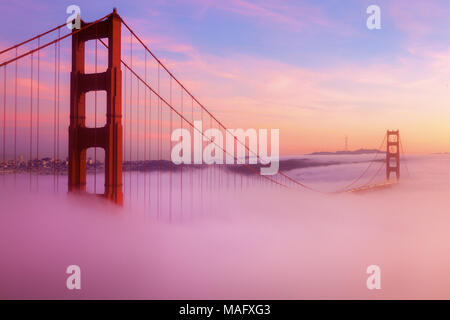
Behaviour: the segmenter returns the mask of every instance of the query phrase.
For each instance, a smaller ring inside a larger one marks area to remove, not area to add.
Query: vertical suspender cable
[[[61,43],[59,41],[58,44],[58,56],[57,60],[58,60],[57,64],[58,68],[57,77],[58,75],[57,82],[57,128],[56,154],[56,158],[58,166],[57,171],[56,181],[57,185],[57,191],[59,191],[59,161],[60,157],[59,152],[60,141],[59,137],[60,131],[60,47]],[[58,31],[58,38],[60,38],[60,28]]]
[[[39,185],[40,165],[41,163],[39,159],[39,144],[40,116],[40,50],[38,50],[37,55],[38,55],[37,60],[37,105],[36,116],[37,120],[36,127],[36,153],[37,167],[38,165],[36,179],[37,189],[39,192]],[[40,38],[38,38],[38,47],[40,47]]]
[[[203,164],[200,164],[200,212],[202,217],[203,215],[203,200],[204,196],[203,189]],[[200,108],[201,116],[201,122],[203,125],[203,110],[204,109]],[[203,145],[203,141],[201,146],[202,147]],[[203,150],[203,148],[200,149]]]
[[[147,174],[148,176],[147,167],[148,163],[147,162],[147,89],[144,85],[144,158],[144,164],[145,168],[144,175],[144,198],[143,196],[144,202],[144,212],[146,212],[146,208],[147,194],[146,190],[147,182]],[[144,80],[147,84],[147,53],[145,50],[144,55],[144,65],[145,73]]]
[[[94,129],[95,127],[94,134],[94,186],[94,192],[96,195],[97,191],[97,146],[96,148],[97,142],[97,91],[96,89],[94,92]],[[98,70],[98,40],[96,37],[95,42],[95,74],[97,74]],[[98,27],[96,24],[96,35],[98,38]],[[97,81],[98,77],[95,77],[96,81]]]
[[[169,168],[169,202],[169,221],[173,220],[172,219],[172,184],[173,186],[172,178],[173,178],[172,174],[172,170],[173,169]],[[172,79],[170,76],[169,80],[170,88],[170,95],[169,99],[171,106],[172,104]],[[172,133],[173,127],[172,121],[173,121],[172,117],[173,113],[174,112],[170,111],[170,134]],[[170,151],[172,148],[172,142],[170,138]]]
[[[190,190],[191,198],[190,215],[192,216],[194,212],[194,180],[193,182],[194,176],[193,167],[191,167],[190,170],[190,176],[191,184],[190,182],[191,188],[191,192]],[[194,122],[194,113],[193,100],[191,97],[191,120],[193,124]]]
[[[133,104],[132,100],[133,90],[132,84],[133,85],[132,79],[133,75],[130,71],[130,91],[129,112],[129,121],[130,125],[129,130],[129,159],[131,168],[130,167],[129,178],[129,186],[130,198],[131,200],[132,192],[132,185],[131,181],[132,175],[131,169],[134,169],[134,167],[132,157],[132,128],[133,130],[132,115]],[[133,67],[133,40],[131,32],[130,34],[130,48],[131,70]]]
[[[30,64],[31,68],[30,75],[30,135],[29,156],[29,176],[30,180],[29,181],[29,186],[31,192],[32,182],[32,168],[33,164],[32,157],[32,143],[33,123],[33,54],[31,54],[30,57]]]
[[[158,161],[157,176],[157,218],[159,218],[160,214],[160,172],[161,168],[160,161],[160,125],[161,127],[160,118],[160,98],[158,97],[157,116],[157,124],[158,122],[157,129],[157,157]],[[160,95],[160,66],[158,63],[157,78],[157,90],[158,96]]]
[[[152,130],[152,93],[150,90],[149,95],[149,110],[148,114],[149,132],[148,153],[148,159],[151,166],[152,158],[152,137],[153,139]],[[152,187],[152,172],[150,169],[150,173],[148,181],[148,197],[149,201],[148,206],[151,211],[151,206],[152,204],[151,199],[152,191],[151,193]]]
[[[183,214],[183,167],[181,164],[180,169],[180,215],[182,218]],[[181,115],[183,115],[183,88],[181,88]],[[183,123],[182,119],[180,119],[181,125],[181,129],[183,129]]]
[[[55,192],[56,190],[55,191],[56,184],[56,104],[56,94],[57,88],[56,90],[57,76],[57,43],[55,43],[54,54],[54,94],[53,98],[54,102],[53,123],[53,186]]]
[[[15,63],[15,83],[14,96],[15,94],[14,103],[15,110],[14,113],[14,183],[16,183],[17,160],[17,92],[18,72],[18,60],[16,60]],[[17,57],[18,52],[17,47],[15,51]]]
[[[3,132],[2,151],[2,165],[5,166],[6,164],[6,159],[5,155],[6,147],[5,149],[6,137],[6,70],[7,66],[5,64],[3,71]],[[2,181],[5,182],[5,180]]]
[[[139,164],[139,143],[140,145],[139,136],[139,125],[140,117],[139,119],[140,100],[139,81],[135,81],[137,82],[137,92],[136,113],[136,159],[138,166]],[[136,200],[140,199],[139,198],[139,172],[137,167],[136,169]]]

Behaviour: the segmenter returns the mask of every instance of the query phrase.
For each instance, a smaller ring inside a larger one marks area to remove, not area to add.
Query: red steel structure
[[[113,14],[107,19],[88,27],[72,36],[72,61],[70,103],[69,150],[68,185],[70,191],[86,191],[86,149],[96,147],[103,148],[105,152],[105,187],[104,196],[119,204],[123,203],[122,178],[122,161],[123,139],[122,116],[122,103],[121,90],[122,86],[121,73],[121,20],[115,9]],[[85,42],[90,40],[108,38],[108,67],[106,72],[85,74]],[[106,91],[107,96],[106,105],[106,125],[102,127],[90,128],[86,126],[86,93],[90,91],[102,91]],[[90,24],[82,24],[83,27]]]
[[[395,173],[397,181],[400,177],[400,150],[399,145],[400,141],[399,130],[387,130],[386,155],[386,180],[390,180],[391,173]]]

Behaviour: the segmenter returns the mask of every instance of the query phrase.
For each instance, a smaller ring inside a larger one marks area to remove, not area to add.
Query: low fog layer
[[[29,193],[23,188],[16,190],[10,187],[11,179],[0,183],[0,298],[82,298],[211,299],[222,298],[277,299],[328,298],[450,298],[450,209],[450,155],[429,155],[409,158],[410,177],[403,168],[401,184],[386,190],[363,194],[324,195],[301,190],[286,190],[252,187],[242,193],[224,192],[217,203],[201,212],[188,212],[180,219],[158,219],[143,205],[116,207],[96,197]],[[350,164],[294,170],[290,173],[319,187],[332,190],[347,184],[343,177],[355,177],[368,164]],[[73,264],[81,266],[81,290],[66,290],[66,267]],[[366,268],[373,263],[381,267],[381,290],[367,290],[366,285]]]

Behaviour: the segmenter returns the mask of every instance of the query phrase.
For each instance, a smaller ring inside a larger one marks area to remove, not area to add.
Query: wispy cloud
[[[269,23],[283,25],[290,28],[295,31],[299,31],[307,27],[310,28],[315,26],[332,27],[335,23],[326,15],[321,6],[314,3],[302,2],[296,2],[295,5],[287,1],[262,1],[238,0],[222,1],[196,0],[195,2],[200,6],[202,14],[206,14],[210,9],[225,11],[241,16],[253,18],[263,23]]]

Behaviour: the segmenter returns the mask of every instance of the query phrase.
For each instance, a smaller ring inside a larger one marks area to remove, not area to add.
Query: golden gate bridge
[[[400,177],[400,153],[403,149],[399,131],[387,131],[375,155],[364,171],[344,187],[331,192],[321,191],[286,173],[282,165],[276,175],[262,176],[256,166],[248,164],[222,166],[217,164],[202,166],[197,178],[193,171],[199,169],[196,165],[175,165],[170,161],[171,133],[176,126],[194,131],[194,120],[201,120],[204,127],[218,129],[225,135],[229,129],[183,85],[114,9],[111,13],[91,23],[82,22],[80,29],[67,30],[65,23],[1,51],[0,76],[1,82],[0,111],[1,175],[5,183],[15,183],[17,175],[28,176],[27,185],[30,190],[50,189],[101,194],[119,204],[125,199],[133,200],[133,195],[140,193],[157,213],[182,210],[194,193],[200,193],[202,200],[204,190],[220,192],[223,188],[236,191],[252,185],[272,186],[279,188],[298,188],[323,193],[337,193],[376,190],[393,184],[389,177],[394,173],[397,181]],[[259,156],[247,143],[234,136],[235,143],[243,145],[249,156]],[[374,183],[385,167],[386,182]],[[39,182],[42,175],[50,176],[52,181],[43,185]],[[104,189],[97,180],[103,170]],[[205,143],[216,143],[202,133]],[[377,159],[385,146],[385,159]],[[63,186],[59,179],[68,180]],[[133,173],[144,173],[133,178]],[[71,39],[71,45],[67,45],[66,39]],[[369,171],[377,164],[374,172]],[[221,147],[223,154],[228,151]],[[195,202],[191,198],[190,207]]]

